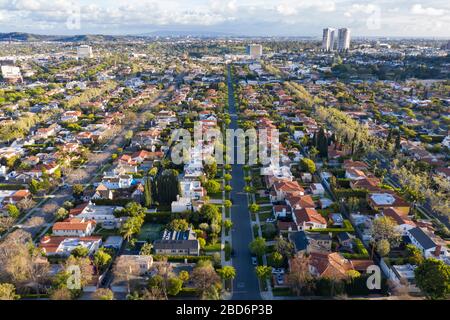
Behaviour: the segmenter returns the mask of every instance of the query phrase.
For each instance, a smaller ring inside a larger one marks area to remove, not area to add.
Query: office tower
[[[346,28],[340,28],[338,31],[338,45],[337,50],[340,51],[346,51],[350,49],[350,29]]]
[[[322,30],[324,31],[323,32],[322,49],[325,51],[333,51],[335,48],[336,30],[332,28],[326,28]]]
[[[254,59],[260,59],[263,53],[262,45],[258,44],[250,44],[247,48],[247,54],[251,56]]]
[[[87,45],[80,45],[77,49],[77,57],[80,59],[88,58],[92,58],[93,56],[93,54],[92,47],[91,47]]]

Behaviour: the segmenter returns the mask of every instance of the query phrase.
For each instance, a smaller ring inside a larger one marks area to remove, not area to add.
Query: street
[[[258,280],[253,266],[251,262],[251,254],[249,248],[249,244],[253,239],[250,215],[249,215],[247,194],[243,191],[245,185],[243,165],[232,164],[232,176],[231,185],[233,189],[231,193],[231,197],[233,204],[231,211],[231,219],[233,223],[232,238],[232,247],[234,250],[233,265],[236,270],[236,277],[233,282],[233,300],[261,300]],[[231,76],[231,69],[229,65],[228,87],[229,91],[229,111],[231,118],[230,129],[238,129],[237,123],[236,106]],[[235,148],[235,160],[237,155]]]

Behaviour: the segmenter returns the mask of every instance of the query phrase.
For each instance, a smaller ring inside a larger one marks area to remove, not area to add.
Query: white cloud
[[[362,13],[369,14],[373,13],[378,10],[379,10],[379,7],[373,4],[367,4],[363,5],[359,4],[353,4],[344,14],[345,16],[350,17],[357,13]]]
[[[437,9],[432,7],[424,7],[420,4],[414,4],[411,9],[411,13],[419,15],[434,16],[441,16],[445,14],[445,10],[441,9]]]

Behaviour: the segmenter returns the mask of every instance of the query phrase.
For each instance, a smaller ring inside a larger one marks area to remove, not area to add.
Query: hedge
[[[16,190],[27,189],[27,187],[26,185],[18,184],[0,184],[0,190]]]
[[[335,188],[334,193],[337,198],[346,198],[355,197],[362,198],[366,198],[367,194],[368,194],[368,190],[362,189],[354,189],[356,190],[348,189],[336,189]]]
[[[178,293],[177,297],[197,297],[199,294],[196,288],[192,288],[186,287],[188,288],[182,288],[180,292]]]
[[[201,260],[210,260],[214,257],[205,255],[200,256],[196,256],[180,255],[181,256],[173,255],[153,255],[154,262],[155,261],[160,261],[166,258],[170,262],[184,262],[186,258],[188,263],[195,263]]]
[[[314,232],[327,233],[331,233],[350,232],[350,233],[355,231],[350,221],[348,220],[344,220],[344,227],[342,228],[333,228],[317,229],[307,230],[309,231]]]
[[[115,200],[105,199],[96,199],[91,201],[96,205],[103,206],[121,206],[123,207],[127,205],[129,203],[134,201],[131,199],[119,199]]]

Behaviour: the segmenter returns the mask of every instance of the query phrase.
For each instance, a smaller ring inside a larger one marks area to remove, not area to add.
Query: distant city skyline
[[[349,27],[352,31],[352,37],[370,36],[389,37],[450,37],[450,3],[446,0],[433,0],[424,2],[404,0],[386,1],[318,0],[171,0],[164,1],[154,0],[133,1],[129,0],[99,0],[94,2],[86,0],[57,0],[53,1],[41,0],[0,0],[0,31],[5,32],[24,32],[54,35],[96,34],[127,35],[150,33],[156,31],[215,33],[240,36],[309,36],[321,38],[323,28],[331,25],[336,28]]]

